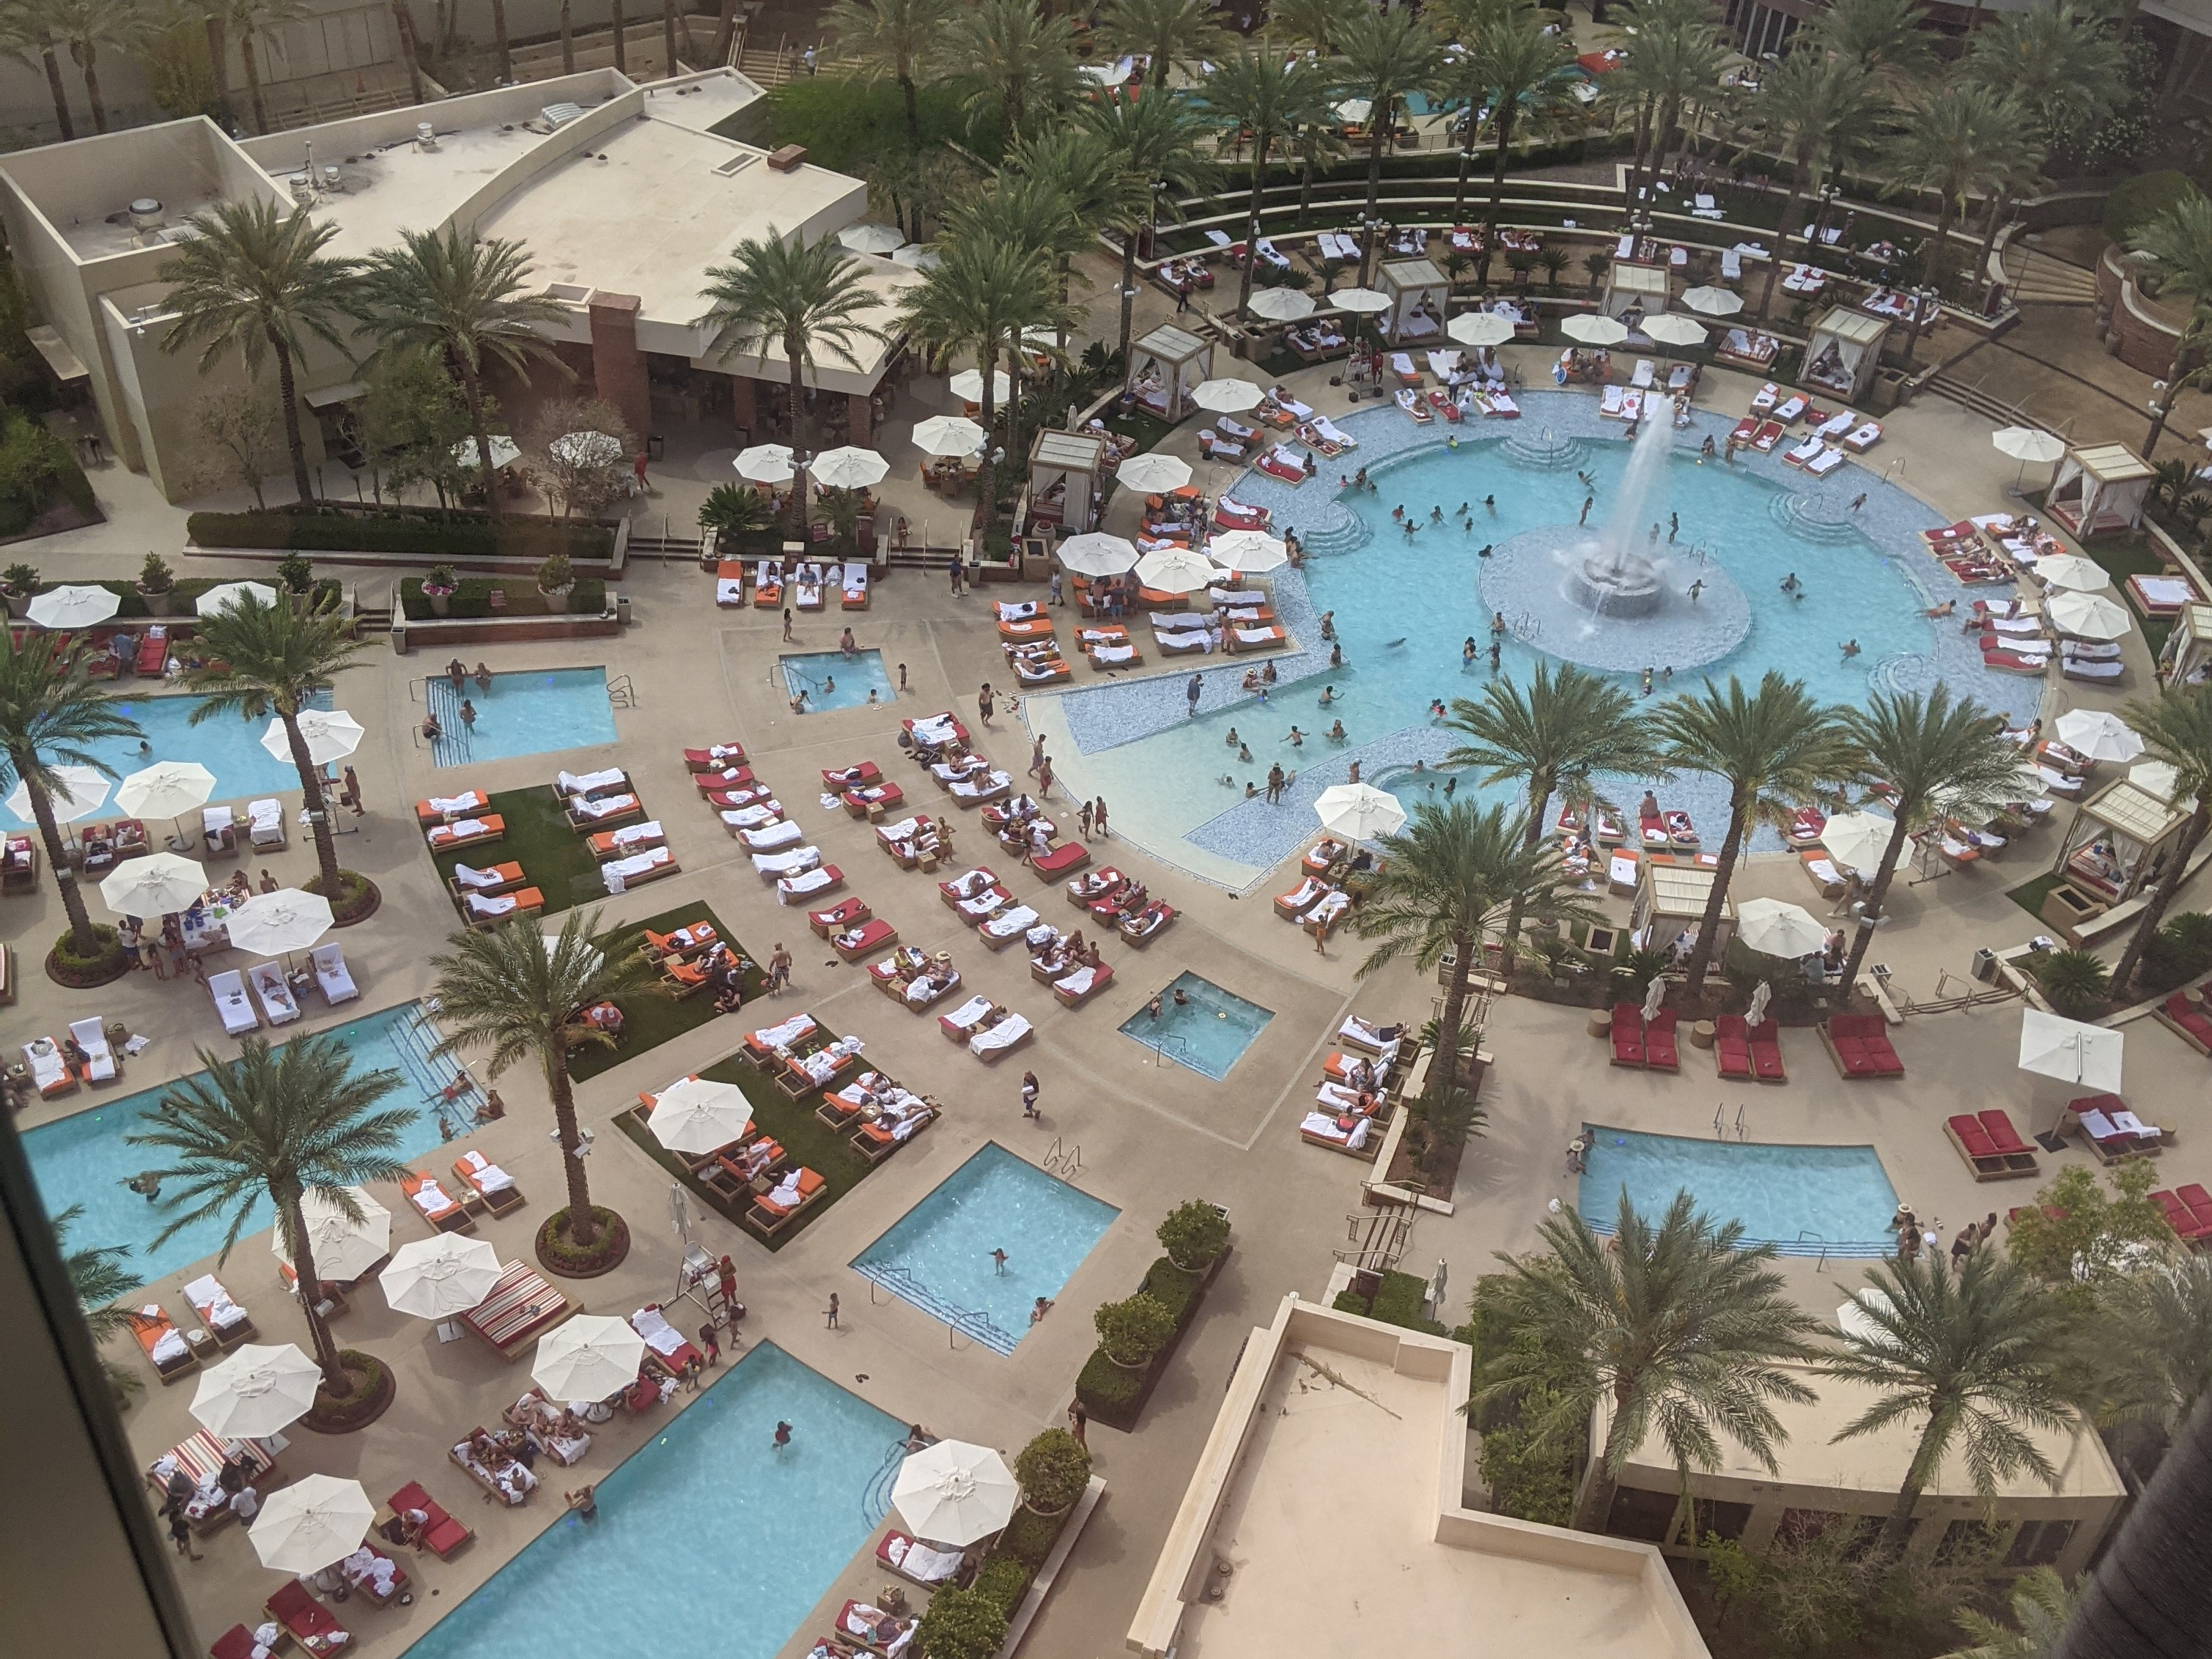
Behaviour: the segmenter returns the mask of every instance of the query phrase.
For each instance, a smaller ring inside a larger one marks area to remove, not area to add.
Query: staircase
[[[2020,422],[2020,411],[1978,387],[1957,380],[1948,371],[1938,374],[1924,383],[1923,389],[2001,427]]]
[[[2016,242],[2006,250],[2005,266],[2010,296],[2015,304],[2067,305],[2093,307],[2098,302],[2094,272]]]

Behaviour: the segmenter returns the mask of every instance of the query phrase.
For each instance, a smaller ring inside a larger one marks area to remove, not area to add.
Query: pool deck
[[[953,924],[928,876],[896,870],[874,849],[870,829],[817,806],[815,769],[874,757],[925,811],[945,801],[895,749],[890,716],[866,709],[793,718],[771,683],[781,619],[708,605],[708,576],[678,565],[633,568],[633,626],[613,640],[502,647],[491,665],[505,672],[602,661],[638,690],[606,749],[437,771],[415,736],[416,684],[436,663],[370,650],[337,698],[368,731],[356,760],[370,811],[339,842],[342,859],[382,884],[384,908],[339,936],[363,996],[283,1032],[325,1028],[428,991],[427,961],[455,923],[408,808],[433,792],[542,784],[557,765],[623,764],[680,858],[684,872],[607,902],[610,921],[706,901],[757,953],[783,939],[798,957],[795,988],[743,1018],[715,1021],[580,1085],[582,1115],[599,1133],[592,1193],[630,1218],[635,1248],[615,1273],[566,1287],[589,1311],[621,1314],[670,1295],[678,1260],[663,1174],[609,1123],[625,1103],[731,1051],[741,1032],[803,1008],[867,1039],[866,1061],[945,1100],[949,1115],[774,1256],[711,1216],[701,1236],[738,1261],[747,1343],[762,1334],[899,1418],[1012,1451],[1061,1416],[1091,1340],[1090,1310],[1129,1291],[1158,1250],[1151,1229],[1175,1201],[1202,1194],[1230,1209],[1239,1243],[1130,1440],[1101,1427],[1090,1438],[1109,1490],[1024,1649],[1037,1659],[1094,1659],[1135,1608],[1246,1334],[1291,1291],[1320,1295],[1366,1166],[1298,1142],[1294,1124],[1344,1012],[1420,1021],[1432,991],[1404,967],[1356,980],[1362,945],[1347,936],[1318,955],[1272,913],[1119,842],[1097,848],[1185,912],[1149,955],[1112,945],[1116,983],[1084,1010],[1059,1008],[1015,951],[988,953]],[[1452,1213],[1420,1218],[1406,1267],[1449,1263],[1455,1302],[1498,1250],[1529,1248],[1550,1199],[1573,1201],[1561,1152],[1583,1120],[1692,1135],[1736,1116],[1759,1138],[1873,1143],[1900,1194],[1947,1225],[2024,1200],[2033,1183],[1974,1184],[1941,1134],[1947,1113],[2003,1104],[2025,1134],[2046,1127],[2062,1091],[2014,1071],[2018,1018],[2010,1006],[1916,1019],[1896,1033],[1905,1081],[1844,1085],[1809,1031],[1784,1035],[1789,1087],[1718,1085],[1705,1052],[1686,1046],[1680,1077],[1613,1070],[1577,1011],[1510,999],[1490,1018],[1489,1129],[1466,1158]],[[336,1330],[395,1367],[398,1400],[372,1430],[335,1439],[295,1434],[282,1468],[360,1478],[374,1498],[418,1477],[479,1534],[454,1561],[410,1560],[419,1594],[410,1608],[342,1607],[358,1655],[389,1659],[559,1516],[559,1486],[599,1478],[655,1431],[653,1418],[610,1424],[580,1468],[547,1472],[546,1492],[514,1511],[477,1502],[444,1449],[525,1389],[528,1370],[385,1308],[371,1289]],[[1004,1359],[870,1288],[845,1264],[989,1138],[1030,1157],[1079,1146],[1082,1187],[1122,1210],[1039,1328]],[[951,947],[963,975],[1036,1023],[1035,1042],[991,1068],[947,1043],[931,1022],[891,1007],[779,908],[684,778],[679,747],[739,738],[796,818],[908,944]],[[51,883],[0,908],[0,933],[17,949],[21,1000],[6,1024],[18,1042],[95,1012],[149,1038],[120,1085],[31,1107],[29,1126],[195,1070],[195,1047],[227,1048],[204,992],[135,975],[96,994],[63,993],[39,973],[38,958],[62,924]],[[974,712],[976,684],[1006,678],[982,593],[955,600],[941,578],[899,574],[878,585],[872,611],[799,617],[799,648],[830,649],[846,623],[913,679],[900,713]],[[1974,947],[2014,945],[2042,930],[2001,890],[2046,863],[2056,830],[2045,828],[1996,866],[1894,891],[1879,956],[1916,996],[1966,973]],[[1146,1058],[1115,1027],[1182,968],[1276,1012],[1224,1085]],[[1909,457],[1898,482],[1929,502],[1934,521],[2005,507],[2014,466],[1990,449],[1987,425],[1935,401],[1893,416],[1881,456]],[[2205,1060],[2147,1021],[2129,1027],[2129,1098],[2182,1135],[2160,1181],[2212,1178]],[[471,1141],[515,1175],[531,1205],[478,1231],[512,1260],[561,1198],[542,1088],[523,1067],[499,1081],[509,1114]],[[181,543],[181,519],[112,465],[94,475],[111,522],[37,547],[40,561],[79,575],[129,574],[149,546]],[[279,1583],[233,1527],[179,1572],[204,1643],[257,1609]],[[270,1340],[298,1339],[261,1237],[244,1239],[222,1274]],[[149,1382],[124,1418],[140,1463],[189,1433],[191,1389]],[[802,1655],[847,1595],[873,1595],[884,1574],[861,1553],[783,1650]],[[1808,1308],[1827,1318],[1856,1270],[1797,1259],[1784,1271]],[[1793,858],[1749,863],[1735,892],[1810,901]],[[2051,682],[2045,708],[2115,708],[2148,678],[2135,657],[2124,690]],[[1010,771],[1025,761],[1028,732],[1003,710],[980,743]],[[1036,887],[957,811],[960,853],[1012,875],[1023,898]],[[1755,381],[1708,370],[1699,405],[1727,415],[1745,408]],[[299,836],[266,866],[289,883],[312,873],[312,849]],[[1017,1089],[1025,1067],[1042,1079],[1043,1122],[1022,1121]],[[190,1269],[156,1280],[145,1293],[179,1315]],[[265,565],[191,557],[181,574],[258,574]],[[428,1231],[393,1190],[394,1244]],[[695,503],[672,482],[650,514],[688,514]],[[1552,354],[1508,348],[1534,383]],[[380,596],[389,575],[329,568]],[[2199,873],[2182,904],[2212,902],[2212,881]],[[1327,373],[1296,383],[1325,409]],[[823,1328],[830,1292],[842,1297],[842,1329]],[[1164,447],[1189,452],[1194,422]],[[112,1355],[143,1370],[127,1337]],[[2087,1161],[2070,1147],[2044,1167]]]

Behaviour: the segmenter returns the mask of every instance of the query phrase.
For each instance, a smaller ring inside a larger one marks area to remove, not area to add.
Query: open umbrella
[[[959,416],[933,416],[917,422],[913,430],[913,442],[926,454],[934,457],[965,456],[978,453],[984,444],[988,435],[979,423]]]
[[[312,1473],[264,1498],[248,1535],[264,1566],[296,1575],[313,1574],[356,1551],[375,1515],[375,1507],[358,1480]]]
[[[937,269],[942,264],[942,254],[936,250],[917,244],[908,244],[895,251],[890,257],[895,263],[918,270],[926,271]]]
[[[2059,741],[2091,760],[2118,762],[2131,761],[2144,751],[2145,744],[2139,735],[2114,713],[2076,708],[2057,717],[2053,730]]]
[[[1561,325],[1561,332],[1570,339],[1595,346],[1618,345],[1627,338],[1629,331],[1625,325],[1612,318],[1594,313],[1581,313],[1567,318]]]
[[[1133,544],[1122,538],[1094,532],[1072,537],[1060,544],[1056,554],[1063,568],[1073,574],[1088,576],[1103,576],[1124,574],[1135,567],[1140,556]]]
[[[2094,561],[2081,556],[2058,553],[2039,559],[2033,568],[2035,577],[2048,587],[2085,592],[2098,592],[2112,585],[2109,573]]]
[[[806,469],[816,482],[824,489],[863,489],[881,482],[890,470],[888,461],[876,452],[858,447],[846,446],[827,451],[815,458]]]
[[[740,477],[749,481],[773,484],[790,482],[794,474],[792,447],[779,444],[755,445],[740,452],[733,461],[734,469]]]
[[[1449,319],[1445,332],[1454,342],[1470,346],[1493,346],[1507,343],[1514,337],[1515,325],[1510,319],[1490,312],[1466,312]]]
[[[1642,1006],[1642,1016],[1646,1023],[1656,1018],[1663,1004],[1667,988],[1667,981],[1664,974],[1654,975],[1649,983],[1645,998]]]
[[[1371,112],[1372,106],[1370,100],[1362,98],[1349,98],[1337,103],[1334,107],[1334,112],[1343,121],[1355,125],[1365,122]]]
[[[1748,1005],[1745,1018],[1747,1025],[1755,1027],[1763,1022],[1772,995],[1772,986],[1769,981],[1762,978],[1755,987]]]
[[[96,586],[64,584],[54,587],[32,599],[25,613],[27,620],[39,626],[56,629],[82,628],[107,620],[116,615],[121,602],[120,595],[108,588]]]
[[[746,1096],[733,1085],[688,1077],[659,1092],[647,1126],[661,1145],[674,1152],[698,1154],[711,1152],[746,1134],[753,1120]]]
[[[330,901],[321,896],[295,889],[280,889],[276,891],[254,895],[230,914],[226,925],[232,946],[266,957],[311,948],[334,923]]]
[[[494,434],[488,436],[491,463],[495,471],[512,465],[520,458],[520,448],[513,437],[504,434]],[[475,439],[471,437],[456,445],[453,452],[456,463],[471,469],[481,469],[481,453]]]
[[[487,1241],[441,1232],[428,1238],[409,1241],[396,1250],[378,1279],[389,1305],[396,1310],[425,1318],[441,1319],[464,1313],[483,1303],[504,1271],[498,1250]]]
[[[1239,378],[1229,377],[1202,381],[1192,392],[1192,399],[1198,407],[1219,413],[1242,413],[1257,407],[1266,396],[1262,389],[1253,382]]]
[[[2128,780],[2160,800],[2172,802],[2178,787],[2179,780],[2176,769],[2166,762],[2147,759],[2130,768]]]
[[[629,1387],[635,1381],[647,1348],[644,1340],[624,1320],[616,1316],[581,1315],[545,1334],[538,1342],[531,1376],[555,1401],[597,1401],[605,1399]]]
[[[1747,948],[1771,956],[1795,960],[1822,950],[1828,931],[1817,918],[1795,903],[1767,898],[1756,898],[1746,901],[1739,908],[1737,936]]]
[[[1844,1334],[1868,1343],[1888,1344],[1893,1340],[1872,1316],[1871,1313],[1894,1315],[1894,1304],[1886,1292],[1870,1285],[1857,1291],[1837,1309],[1837,1325]]]
[[[996,1450],[954,1440],[942,1440],[906,1456],[894,1484],[890,1501],[916,1536],[957,1548],[1005,1528],[1020,1497],[1019,1485]]]
[[[594,430],[567,434],[553,440],[548,446],[549,453],[565,464],[574,466],[612,465],[623,459],[623,444],[615,435]]]
[[[890,254],[905,244],[906,240],[902,233],[888,226],[876,223],[862,223],[847,227],[836,233],[836,239],[840,246],[854,253],[880,256]]]
[[[1311,296],[1298,289],[1285,287],[1261,289],[1253,295],[1246,307],[1253,315],[1272,321],[1296,321],[1311,316],[1317,306]]]
[[[1658,343],[1679,347],[1697,347],[1705,344],[1709,336],[1704,326],[1685,317],[1667,313],[1645,318],[1640,330],[1648,337]]]
[[[1993,433],[1992,446],[2002,453],[2026,464],[2051,465],[2063,458],[2067,447],[2063,440],[2041,429],[2014,425]]]
[[[2100,593],[2065,591],[2055,593],[2046,604],[2046,616],[2061,633],[2106,641],[2122,638],[2130,632],[2134,625],[2130,612],[2119,603]]]
[[[2124,1034],[2117,1030],[2068,1019],[2032,1007],[2023,1008],[2018,1064],[2021,1070],[2052,1078],[2091,1092],[2118,1092],[2122,1088]]]
[[[1144,494],[1168,492],[1181,489],[1190,483],[1193,470],[1189,463],[1179,457],[1152,452],[1121,461],[1115,475],[1123,487]]]
[[[359,1212],[359,1219],[349,1218],[338,1209],[328,1188],[308,1188],[300,1206],[318,1273],[333,1282],[350,1282],[365,1275],[389,1253],[390,1212],[360,1186],[343,1188]],[[282,1225],[271,1229],[272,1254],[289,1263],[292,1256]]]
[[[1322,791],[1316,802],[1316,812],[1323,829],[1330,835],[1349,840],[1367,841],[1398,831],[1407,821],[1403,805],[1388,793],[1364,782],[1336,785]]]
[[[208,886],[208,872],[201,863],[166,852],[133,859],[120,866],[100,882],[100,893],[110,908],[120,915],[152,918],[186,909]]]
[[[1389,296],[1376,290],[1362,287],[1352,287],[1330,292],[1326,296],[1325,303],[1338,309],[1357,314],[1370,315],[1389,310],[1393,303]]]
[[[190,1409],[192,1416],[212,1433],[223,1439],[262,1437],[276,1433],[305,1414],[313,1406],[322,1375],[319,1366],[294,1344],[277,1345],[245,1344],[203,1373]]]
[[[182,827],[182,816],[204,805],[210,797],[216,781],[210,770],[197,763],[186,761],[162,761],[125,776],[114,792],[118,810],[137,817],[168,817],[177,822],[178,833],[173,845],[182,848],[191,844]]]
[[[1261,573],[1276,568],[1287,561],[1287,544],[1281,539],[1258,530],[1234,530],[1217,534],[1210,539],[1206,550],[1209,557],[1224,568],[1245,573]]]
[[[1681,302],[1688,309],[1704,315],[1723,317],[1735,314],[1742,309],[1743,301],[1740,295],[1730,290],[1716,287],[1705,286],[1688,289],[1681,296]]]
[[[350,756],[357,749],[365,733],[359,723],[343,710],[302,709],[295,718],[313,764],[320,765]],[[294,758],[282,719],[274,718],[260,740],[262,747],[275,758],[289,762]]]
[[[949,378],[948,386],[953,395],[969,404],[980,404],[982,397],[982,379],[979,369],[963,370]],[[994,404],[1002,404],[1010,394],[1011,384],[1005,372],[994,369],[992,378]]]
[[[1186,593],[1206,587],[1215,580],[1219,571],[1205,555],[1186,546],[1176,544],[1144,555],[1134,568],[1141,585],[1164,592]]]
[[[273,608],[277,599],[276,590],[266,585],[247,580],[222,584],[204,592],[196,601],[196,614],[203,617],[214,616],[230,608],[248,595],[264,609]]]
[[[58,787],[49,788],[48,801],[57,823],[72,823],[99,811],[108,797],[110,781],[96,769],[84,766],[65,765],[52,769]],[[27,782],[19,782],[4,802],[8,810],[24,823],[33,821]]]

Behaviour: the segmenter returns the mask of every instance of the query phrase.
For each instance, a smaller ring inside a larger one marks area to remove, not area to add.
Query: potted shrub
[[[1102,1351],[1112,1364],[1127,1370],[1142,1370],[1175,1334],[1175,1318],[1167,1307],[1153,1297],[1141,1291],[1122,1301],[1103,1304],[1093,1315]]]
[[[1006,1639],[1007,1617],[994,1598],[977,1590],[949,1584],[933,1592],[916,1632],[920,1650],[930,1659],[992,1659]]]
[[[458,588],[458,579],[451,565],[441,564],[434,567],[422,580],[422,592],[434,616],[442,617],[449,616],[452,599]]]
[[[1183,1203],[1170,1213],[1158,1228],[1156,1234],[1171,1263],[1186,1273],[1202,1273],[1218,1257],[1228,1243],[1231,1229],[1226,1214],[1208,1200],[1194,1199]]]
[[[568,610],[570,597],[576,583],[570,558],[564,553],[556,553],[545,559],[537,572],[537,586],[546,604],[549,611],[564,613]]]
[[[1091,1461],[1086,1449],[1065,1428],[1053,1428],[1038,1434],[1016,1458],[1015,1473],[1022,1486],[1024,1505],[1042,1516],[1056,1516],[1066,1513],[1083,1494],[1090,1477]]]
[[[0,574],[0,598],[3,598],[10,617],[20,620],[24,616],[30,600],[35,596],[40,572],[28,563],[16,562],[7,567]]]
[[[174,573],[158,553],[149,552],[143,562],[137,591],[145,604],[149,615],[162,617],[169,613],[175,582]]]
[[[307,602],[313,590],[314,580],[311,562],[303,556],[293,554],[280,561],[276,567],[276,574],[283,590],[291,599],[295,609],[299,609]]]

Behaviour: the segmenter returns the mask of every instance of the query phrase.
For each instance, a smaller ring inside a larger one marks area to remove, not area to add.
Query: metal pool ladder
[[[607,692],[611,708],[620,709],[635,708],[639,705],[631,677],[626,673],[613,678],[607,682]]]
[[[1065,1146],[1062,1139],[1056,1137],[1052,1146],[1041,1160],[1040,1168],[1073,1185],[1084,1169],[1079,1145]]]

